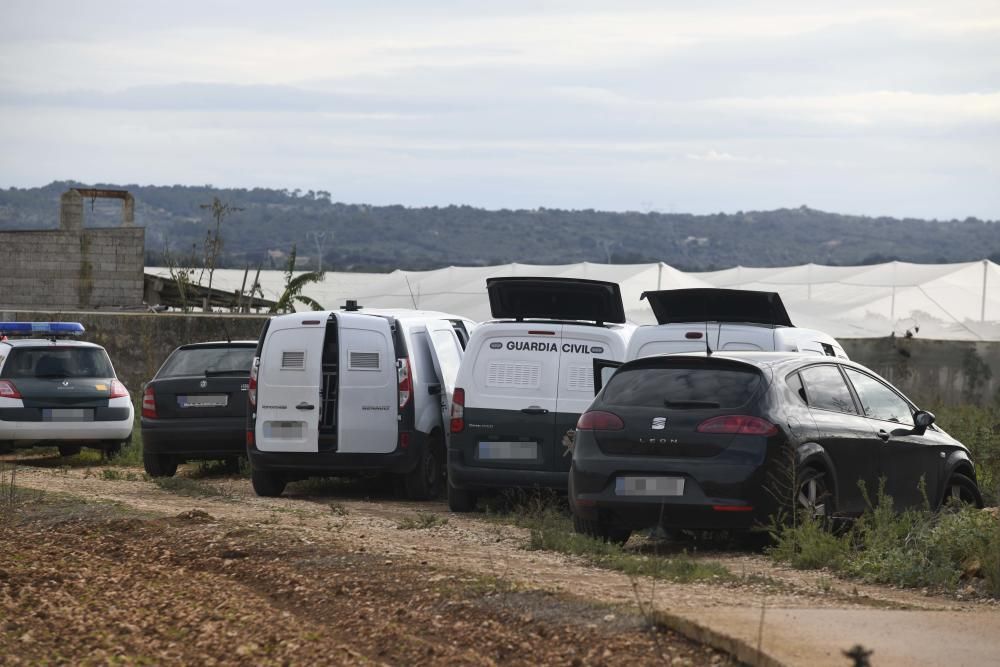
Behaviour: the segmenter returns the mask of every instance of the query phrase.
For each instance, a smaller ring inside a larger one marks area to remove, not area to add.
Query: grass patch
[[[430,529],[448,524],[448,519],[439,515],[438,514],[418,514],[404,518],[397,524],[397,528],[401,530],[417,530]]]
[[[891,497],[886,496],[883,484],[873,505],[850,529],[839,536],[826,531],[816,520],[804,518],[796,524],[773,528],[775,544],[768,552],[772,558],[789,563],[795,567],[812,569],[825,568],[867,582],[953,590],[962,582],[981,577],[987,594],[1000,598],[1000,515],[970,507],[953,507],[937,512],[926,509],[895,512]]]
[[[101,478],[105,480],[114,481],[139,481],[145,478],[145,474],[141,475],[131,471],[122,471],[115,468],[104,468],[101,473]]]
[[[226,494],[213,486],[194,479],[182,477],[162,477],[151,479],[161,489],[180,495],[198,497],[224,497]]]
[[[129,441],[123,446],[119,452],[109,457],[107,461],[109,465],[120,467],[140,467],[143,465],[142,458],[142,439],[141,428],[137,422],[134,426],[132,435]]]

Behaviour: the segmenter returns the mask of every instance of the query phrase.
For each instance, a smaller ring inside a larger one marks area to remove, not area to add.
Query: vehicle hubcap
[[[812,478],[805,482],[800,488],[798,496],[798,501],[800,508],[806,511],[814,518],[826,517],[825,502],[822,486],[818,478]]]

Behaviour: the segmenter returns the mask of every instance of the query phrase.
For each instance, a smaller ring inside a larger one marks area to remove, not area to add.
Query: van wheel
[[[171,477],[175,475],[178,465],[177,460],[173,457],[166,455],[157,453],[144,449],[143,452],[143,465],[147,474],[152,477]]]
[[[407,498],[413,500],[427,500],[437,498],[441,492],[441,483],[444,476],[443,465],[443,442],[439,435],[435,434],[422,449],[419,455],[417,464],[411,472],[404,474],[404,484]]]
[[[624,545],[628,540],[632,531],[629,529],[613,527],[601,521],[583,519],[575,515],[573,519],[574,531],[578,534],[585,535],[595,539],[620,545]]]
[[[251,472],[251,479],[253,488],[256,494],[261,497],[279,497],[283,492],[287,483],[283,477],[275,473],[254,468]]]
[[[477,497],[475,493],[464,489],[458,489],[448,482],[447,489],[447,497],[449,510],[458,513],[465,513],[474,511],[476,507]]]
[[[57,446],[60,456],[64,457],[68,457],[76,455],[80,453],[82,448],[78,445],[71,445],[61,444]]]

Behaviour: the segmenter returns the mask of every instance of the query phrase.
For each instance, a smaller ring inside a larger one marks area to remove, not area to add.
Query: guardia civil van
[[[361,472],[386,472],[400,474],[409,498],[426,499],[439,494],[444,477],[445,431],[455,379],[473,322],[457,316],[429,311],[362,309],[351,301],[340,311],[302,312],[274,317],[266,323],[258,343],[250,375],[247,450],[251,466],[253,490],[260,496],[279,496],[289,481],[311,477],[342,475]]]
[[[478,495],[486,491],[513,487],[566,489],[570,458],[566,434],[574,429],[578,417],[593,399],[593,363],[595,358],[623,360],[633,326],[627,325],[620,290],[616,283],[578,279],[530,277],[511,277],[486,280],[493,319],[475,328],[459,369],[451,416],[447,467],[449,508],[454,511],[474,510]]]

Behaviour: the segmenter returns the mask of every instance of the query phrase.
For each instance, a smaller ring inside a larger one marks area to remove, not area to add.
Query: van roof
[[[556,321],[586,321],[590,322],[624,324],[626,320],[620,289],[617,283],[573,278],[531,277],[488,278],[486,282],[493,319],[532,319]]]
[[[698,322],[717,322],[757,324],[794,327],[778,293],[747,290],[711,288],[689,288],[642,292],[640,299],[647,299],[659,324]]]

